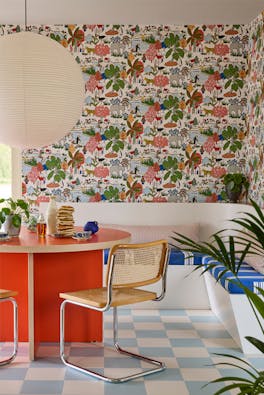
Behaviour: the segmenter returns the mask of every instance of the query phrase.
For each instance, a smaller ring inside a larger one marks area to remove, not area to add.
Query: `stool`
[[[15,299],[13,297],[17,295],[17,292],[15,291],[0,289],[0,302],[11,302],[13,305],[13,328],[14,326],[13,333],[13,351],[10,357],[6,358],[7,359],[0,360],[0,366],[2,366],[8,364],[16,357],[18,346],[18,320],[17,307],[17,303]]]

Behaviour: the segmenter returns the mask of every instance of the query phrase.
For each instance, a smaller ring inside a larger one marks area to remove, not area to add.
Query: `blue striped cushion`
[[[170,250],[169,265],[198,265],[202,263],[202,259],[203,255],[198,253],[193,254],[177,250],[176,248],[172,247]],[[108,248],[107,250],[104,250],[104,262],[106,265],[109,253],[109,252]]]
[[[264,289],[264,274],[259,273],[245,262],[241,266],[239,272],[238,277],[242,284],[255,293],[258,293],[257,287]],[[228,270],[221,278],[219,282],[230,294],[244,294],[243,290],[237,285],[236,280],[233,274]],[[203,257],[202,262],[204,264],[215,263],[216,265],[214,268],[210,269],[212,275],[216,280],[220,273],[225,269],[224,265],[214,260],[210,257],[206,256],[207,257]],[[232,282],[228,281],[232,279]]]

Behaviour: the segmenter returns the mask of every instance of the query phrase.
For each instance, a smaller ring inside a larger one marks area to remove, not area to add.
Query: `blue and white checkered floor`
[[[120,344],[148,356],[163,360],[168,367],[165,371],[136,380],[121,384],[111,384],[98,381],[64,366],[59,359],[59,346],[52,344],[42,344],[39,351],[39,358],[33,362],[29,362],[27,358],[27,344],[20,344],[18,356],[12,364],[0,368],[0,395],[18,394],[45,395],[49,394],[82,395],[162,395],[211,395],[219,386],[210,385],[202,388],[208,381],[229,374],[238,374],[237,370],[221,365],[217,367],[211,365],[224,359],[213,355],[217,352],[230,353],[243,357],[237,346],[218,320],[211,311],[189,310],[119,310],[119,334]],[[107,349],[103,354],[103,350],[92,345],[89,351],[91,355],[89,363],[93,368],[104,369],[105,374],[116,376],[123,373],[134,372],[141,362],[117,355],[114,351]],[[80,342],[69,345],[71,360],[87,361],[88,350]],[[105,323],[105,343],[110,346],[112,333],[112,316],[109,312],[104,315]],[[247,359],[261,370],[264,366],[264,358],[260,357]],[[6,353],[10,345],[6,343],[0,345],[0,354]]]

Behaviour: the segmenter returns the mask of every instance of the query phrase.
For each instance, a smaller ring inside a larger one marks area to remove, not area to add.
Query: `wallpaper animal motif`
[[[39,150],[28,150],[23,152],[23,192],[32,203],[48,200],[51,194],[61,201],[168,202],[213,202],[225,199],[222,176],[228,172],[243,171],[246,165],[246,151],[244,142],[246,137],[247,91],[246,85],[248,44],[248,31],[246,27],[237,25],[181,26],[68,25],[64,26],[31,26],[32,31],[49,36],[70,51],[82,69],[86,93],[82,114],[77,124],[65,138]]]
[[[248,90],[249,94],[248,101],[248,117],[247,121],[248,125],[249,133],[247,141],[247,157],[246,170],[250,178],[251,187],[250,190],[250,197],[257,201],[264,208],[264,123],[264,41],[264,13],[262,13],[250,24],[249,46],[248,69]]]

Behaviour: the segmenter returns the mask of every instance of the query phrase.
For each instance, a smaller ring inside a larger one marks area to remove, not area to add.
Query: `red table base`
[[[33,253],[34,267],[34,332],[35,342],[59,342],[59,326],[60,304],[63,300],[59,298],[59,293],[62,292],[102,286],[102,250],[91,251],[52,253]],[[28,254],[2,253],[0,257],[0,287],[19,291],[17,296],[19,320],[19,341],[28,341]],[[68,306],[67,311],[65,337],[67,341],[102,341],[102,313],[74,306]],[[13,330],[12,323],[12,306],[8,303],[0,304],[0,341],[11,341]]]

